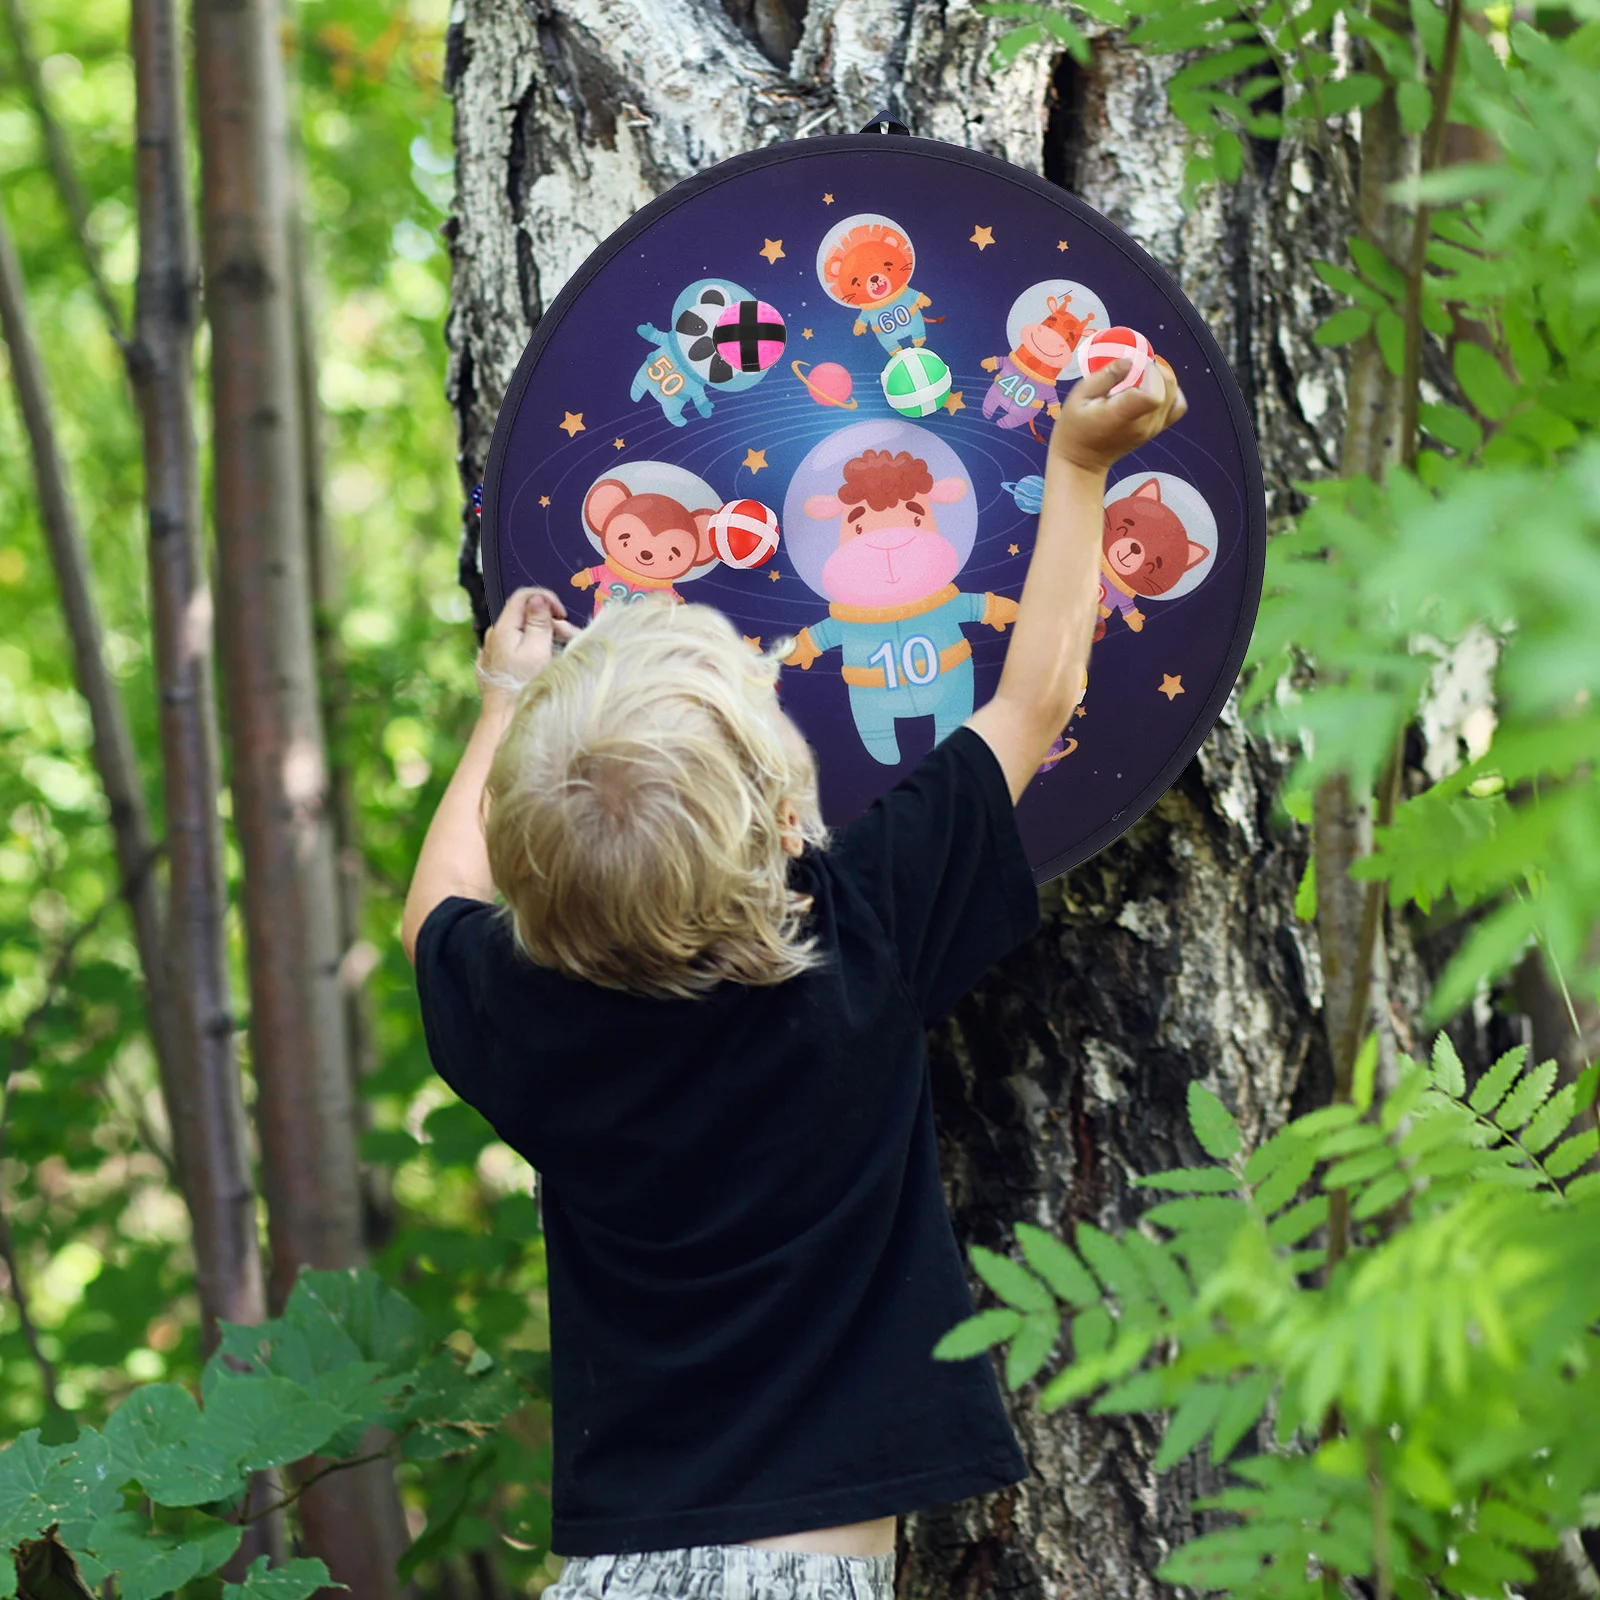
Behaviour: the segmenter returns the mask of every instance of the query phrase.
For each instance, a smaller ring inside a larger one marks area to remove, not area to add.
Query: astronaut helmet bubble
[[[846,481],[846,465],[877,451],[892,459],[904,453],[927,470],[921,476],[938,484],[951,484],[953,499],[940,492],[934,511],[939,534],[952,546],[959,570],[971,556],[977,533],[977,499],[970,471],[949,444],[927,427],[900,420],[873,419],[850,424],[828,435],[802,459],[787,487],[782,512],[785,548],[796,573],[818,595],[827,595],[822,570],[839,545],[840,523],[838,516],[818,518],[808,514],[806,503],[811,497],[836,497]]]

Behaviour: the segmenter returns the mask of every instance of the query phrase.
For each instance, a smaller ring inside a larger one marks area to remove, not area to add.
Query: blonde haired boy
[[[549,591],[518,590],[488,634],[480,660],[483,711],[427,835],[407,900],[401,937],[415,964],[430,1052],[441,1075],[542,1173],[554,1382],[553,1548],[570,1558],[550,1600],[890,1600],[897,1514],[1000,1488],[1028,1475],[987,1361],[934,1364],[933,1343],[972,1309],[939,1176],[923,1030],[1038,924],[1037,898],[1012,809],[1077,704],[1096,620],[1106,470],[1185,413],[1170,367],[1163,394],[1108,392],[1129,366],[1119,361],[1071,391],[1053,432],[1038,535],[996,695],[863,816],[829,837],[821,826],[812,756],[776,700],[777,660],[753,654],[719,613],[667,601],[609,608],[581,634]]]

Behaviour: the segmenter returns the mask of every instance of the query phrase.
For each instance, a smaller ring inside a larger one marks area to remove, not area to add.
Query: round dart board
[[[1126,829],[1161,796],[1201,745],[1238,674],[1260,597],[1266,514],[1257,451],[1238,386],[1198,313],[1158,264],[1125,234],[1066,192],[1005,162],[934,141],[871,133],[769,146],[702,172],[639,211],[591,255],[536,326],[499,414],[483,485],[482,562],[491,609],[524,583],[556,589],[577,619],[660,592],[721,608],[756,649],[795,636],[779,687],[786,706],[818,753],[823,814],[835,826],[856,816],[994,692],[1035,534],[1050,429],[1063,394],[1085,370],[1144,345],[1173,365],[1190,403],[1185,419],[1113,469],[1106,496],[1099,617],[1084,700],[1018,804],[1021,833],[1040,882],[1077,864]]]

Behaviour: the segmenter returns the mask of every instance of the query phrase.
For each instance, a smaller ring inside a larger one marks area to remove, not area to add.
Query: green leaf
[[[1364,336],[1373,326],[1373,314],[1364,308],[1352,306],[1342,308],[1320,323],[1312,334],[1313,344],[1324,347],[1333,347],[1350,343]]]
[[[83,1544],[104,1566],[117,1573],[120,1600],[158,1600],[193,1579],[216,1570],[229,1559],[241,1540],[243,1528],[209,1518],[197,1519],[181,1535],[155,1529],[148,1517],[120,1509],[96,1521],[83,1536]]]
[[[1359,1051],[1353,1067],[1351,1102],[1364,1115],[1371,1105],[1373,1098],[1378,1051],[1377,1034],[1369,1034]]]
[[[1123,1250],[1132,1260],[1169,1315],[1175,1318],[1182,1316],[1192,1302],[1192,1293],[1188,1279],[1181,1264],[1170,1245],[1158,1242],[1135,1230],[1130,1230],[1122,1242]]]
[[[1398,85],[1396,91],[1396,104],[1403,125],[1409,133],[1419,133],[1426,129],[1431,119],[1432,109],[1432,98],[1426,86],[1417,80],[1407,80]]]
[[[932,1352],[934,1359],[948,1361],[968,1359],[1014,1336],[1023,1325],[1020,1313],[1007,1308],[993,1308],[978,1313],[950,1329],[938,1342]]]
[[[375,1362],[395,1373],[413,1368],[423,1352],[423,1323],[421,1314],[409,1301],[389,1287],[374,1271],[353,1269],[342,1271],[303,1271],[292,1290],[283,1317],[306,1326],[327,1319],[348,1335],[364,1360]]]
[[[1316,261],[1312,263],[1313,270],[1322,281],[1337,292],[1345,295],[1370,310],[1375,311],[1382,309],[1388,304],[1385,298],[1361,278],[1349,270],[1327,261]]]
[[[1518,399],[1518,390],[1494,356],[1477,344],[1465,341],[1455,345],[1454,368],[1457,379],[1469,402],[1484,416],[1498,421],[1508,415]]]
[[[1044,1230],[1027,1223],[1017,1223],[1014,1231],[1026,1261],[1063,1302],[1075,1306],[1084,1306],[1098,1303],[1101,1297],[1099,1286],[1067,1245]]]
[[[1543,1151],[1566,1131],[1574,1118],[1576,1109],[1577,1085],[1572,1083],[1560,1089],[1532,1119],[1524,1130],[1519,1141],[1530,1154],[1536,1155]]]
[[[1125,1303],[1135,1303],[1149,1299],[1149,1289],[1143,1274],[1119,1242],[1101,1230],[1083,1222],[1077,1229],[1076,1240],[1079,1252],[1108,1292]]]
[[[1158,1473],[1170,1470],[1186,1457],[1212,1429],[1228,1393],[1227,1387],[1219,1383],[1201,1383],[1191,1389],[1169,1421],[1162,1444],[1152,1467]]]
[[[223,1585],[223,1600],[307,1600],[320,1589],[347,1587],[332,1580],[324,1563],[318,1559],[302,1558],[293,1559],[274,1569],[268,1570],[267,1556],[261,1555],[248,1567],[244,1583]]]
[[[1591,1129],[1570,1137],[1557,1146],[1545,1160],[1544,1166],[1553,1178],[1562,1179],[1575,1172],[1600,1151],[1600,1131]]]
[[[1114,1385],[1097,1398],[1090,1409],[1095,1414],[1123,1414],[1161,1410],[1169,1404],[1168,1393],[1170,1385],[1167,1373],[1161,1370],[1141,1372],[1122,1382]]]
[[[1373,75],[1363,72],[1354,72],[1341,79],[1325,84],[1321,91],[1321,111],[1324,116],[1333,116],[1370,105],[1382,96],[1383,82]]]
[[[1351,1214],[1357,1220],[1367,1220],[1386,1211],[1406,1196],[1410,1189],[1410,1179],[1404,1172],[1396,1171],[1375,1181],[1353,1204]]]
[[[1459,1101],[1466,1093],[1464,1068],[1448,1034],[1442,1031],[1436,1036],[1432,1056],[1432,1069],[1435,1080],[1443,1091]]]
[[[147,1384],[129,1394],[107,1421],[104,1432],[115,1482],[119,1485],[134,1477],[142,1480],[145,1463],[160,1449],[181,1443],[195,1432],[200,1423],[200,1411],[194,1399],[180,1384]]]
[[[1109,1350],[1114,1336],[1115,1324],[1103,1304],[1091,1307],[1077,1315],[1072,1322],[1072,1340],[1074,1360],[1081,1361]]]
[[[1253,1195],[1254,1204],[1264,1215],[1271,1216],[1293,1200],[1310,1177],[1316,1164],[1317,1152],[1314,1144],[1286,1131],[1274,1141],[1283,1145],[1285,1157],[1257,1187]]]
[[[1318,905],[1315,855],[1308,858],[1297,889],[1294,904],[1294,915],[1300,921],[1310,923],[1315,921]]]
[[[1322,1180],[1325,1189],[1330,1191],[1363,1183],[1394,1167],[1398,1158],[1394,1149],[1386,1144],[1377,1149],[1337,1162],[1327,1169]]]
[[[1023,1320],[1021,1329],[1008,1348],[1005,1366],[1006,1381],[1009,1389],[1015,1391],[1036,1376],[1048,1359],[1060,1334],[1061,1324],[1059,1313],[1052,1311],[1030,1315]]]
[[[1240,1185],[1240,1178],[1226,1167],[1203,1168],[1180,1168],[1134,1177],[1134,1185],[1176,1192],[1199,1193],[1236,1193]]]
[[[1023,1266],[1009,1258],[975,1245],[969,1250],[969,1256],[978,1275],[1006,1304],[1022,1312],[1041,1312],[1052,1309],[1054,1302],[1048,1289]]]
[[[1304,1115],[1289,1124],[1287,1130],[1307,1139],[1314,1138],[1327,1130],[1344,1126],[1357,1121],[1362,1114],[1355,1106],[1347,1103],[1335,1103]]]
[[[1268,1226],[1268,1241],[1273,1247],[1281,1249],[1292,1247],[1326,1224],[1328,1216],[1328,1199],[1326,1195],[1318,1195],[1301,1202],[1274,1219]]]
[[[1405,276],[1389,259],[1379,247],[1363,236],[1357,235],[1350,239],[1348,248],[1358,268],[1390,301],[1397,302],[1403,298],[1406,288]]]
[[[1419,407],[1419,420],[1423,429],[1442,443],[1464,454],[1471,454],[1479,449],[1483,441],[1483,432],[1478,423],[1465,412],[1454,406],[1439,404],[1422,403]]]
[[[1524,1549],[1554,1549],[1560,1546],[1560,1535],[1548,1522],[1500,1499],[1485,1499],[1478,1504],[1475,1520],[1479,1531],[1503,1542]]]
[[[1467,1102],[1471,1109],[1480,1115],[1487,1116],[1500,1104],[1525,1062],[1528,1053],[1527,1046],[1517,1046],[1500,1057],[1475,1085]]]
[[[1219,1463],[1225,1459],[1260,1418],[1272,1393],[1275,1381],[1272,1373],[1256,1372],[1246,1375],[1227,1386],[1215,1418],[1211,1452],[1212,1463]]]
[[[1227,1161],[1242,1148],[1242,1139],[1235,1121],[1217,1095],[1196,1081],[1191,1081],[1188,1088],[1188,1115],[1195,1136],[1205,1153],[1218,1161]]]
[[[1511,1131],[1521,1128],[1546,1100],[1557,1076],[1557,1065],[1552,1059],[1529,1070],[1494,1113],[1494,1120],[1501,1128]]]
[[[42,1445],[38,1428],[26,1431],[0,1453],[0,1552],[38,1536],[53,1524],[72,1524],[92,1520],[113,1508],[117,1501],[117,1484],[110,1481],[107,1447],[101,1434],[86,1428],[73,1443]]]

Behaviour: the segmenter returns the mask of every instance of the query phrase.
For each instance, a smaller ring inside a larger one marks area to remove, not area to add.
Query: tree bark
[[[450,380],[465,487],[478,481],[502,393],[537,316],[590,250],[640,204],[681,178],[747,148],[804,133],[854,131],[885,109],[918,133],[981,149],[1066,184],[1131,233],[1175,274],[1230,354],[1261,436],[1273,511],[1291,509],[1290,480],[1326,471],[1344,408],[1338,362],[1309,342],[1321,294],[1308,260],[1333,254],[1345,232],[1313,153],[1263,145],[1241,183],[1185,211],[1180,202],[1185,136],[1166,109],[1165,84],[1176,64],[1149,60],[1114,36],[1097,37],[1088,67],[1030,52],[999,74],[988,65],[995,29],[964,4],[834,0],[785,7],[800,33],[783,71],[783,31],[754,0],[664,0],[642,8],[617,0],[540,0],[522,11],[487,0],[461,0],[446,54],[458,117]],[[1046,926],[931,1036],[947,1185],[959,1238],[1004,1248],[1016,1219],[1064,1230],[1079,1218],[1114,1225],[1143,1209],[1130,1175],[1198,1159],[1184,1116],[1187,1083],[1197,1077],[1219,1090],[1253,1135],[1279,1126],[1298,1097],[1324,1099],[1330,1079],[1314,935],[1291,914],[1308,841],[1271,815],[1280,754],[1247,735],[1231,709],[1169,795],[1122,840],[1045,891]],[[905,1519],[898,1592],[904,1598],[1157,1596],[1156,1565],[1189,1528],[1188,1496],[1203,1475],[1193,1464],[1160,1481],[1149,1471],[1160,1430],[1146,1419],[1037,1414],[1027,1390],[1011,1406],[1036,1475],[1015,1490]],[[461,565],[469,587],[476,574],[476,528],[468,518]]]
[[[155,663],[159,698],[169,873],[168,968],[183,1079],[168,1114],[183,1127],[184,1181],[191,1214],[206,1347],[214,1344],[218,1319],[251,1324],[265,1317],[265,1288],[256,1229],[255,1196],[235,1041],[225,930],[227,889],[218,801],[220,777],[212,652],[212,603],[201,538],[198,455],[192,406],[197,266],[191,220],[179,23],[171,0],[133,0],[131,44],[135,67],[140,248],[134,339],[128,363],[142,422]]]
[[[199,0],[194,15],[201,157],[201,221],[212,344],[211,372],[221,635],[227,693],[235,820],[245,867],[244,904],[251,1000],[250,1036],[269,1213],[271,1304],[280,1307],[302,1267],[349,1268],[362,1260],[352,1104],[339,980],[338,897],[327,803],[327,767],[313,645],[292,298],[284,228],[290,191],[277,8],[266,0]],[[401,1592],[394,1575],[400,1520],[391,1471],[382,1462],[323,1478],[298,1503],[307,1544],[354,1593],[378,1600]]]

